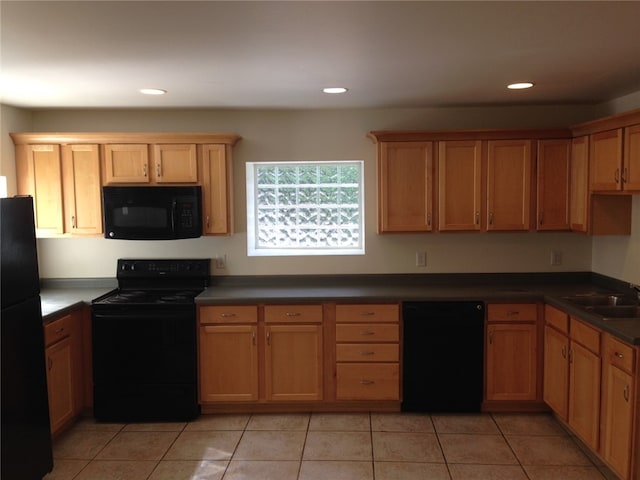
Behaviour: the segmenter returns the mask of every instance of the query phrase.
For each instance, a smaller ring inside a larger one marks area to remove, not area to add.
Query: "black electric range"
[[[134,422],[153,421],[187,421],[199,415],[197,393],[197,337],[195,297],[208,285],[210,270],[210,259],[118,259],[117,267],[118,288],[94,300],[92,306],[94,417],[100,421]]]

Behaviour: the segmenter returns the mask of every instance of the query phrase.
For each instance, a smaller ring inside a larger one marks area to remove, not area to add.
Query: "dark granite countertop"
[[[619,319],[603,321],[601,316],[589,312],[562,298],[569,295],[595,293],[620,293],[632,295],[628,283],[588,272],[570,273],[475,274],[385,275],[325,275],[317,276],[213,277],[210,286],[195,299],[198,305],[276,303],[362,302],[438,301],[443,300],[460,301],[464,300],[522,302],[538,301],[551,304],[631,344],[640,345],[640,320]],[[85,304],[117,287],[116,279],[53,279],[43,281],[41,292],[43,321],[47,322],[71,309]]]
[[[77,308],[90,303],[94,299],[114,289],[117,285],[116,279],[92,279],[86,280],[68,279],[56,279],[54,280],[44,280],[41,285],[41,291],[40,293],[43,322],[46,323],[73,309]]]
[[[327,276],[307,277],[303,276],[249,277],[214,278],[211,285],[195,299],[198,305],[273,303],[366,302],[438,301],[443,300],[459,301],[466,300],[518,302],[538,301],[551,304],[629,343],[640,345],[640,320],[619,319],[604,321],[601,316],[589,312],[562,298],[570,295],[596,293],[618,293],[632,295],[628,283],[586,272],[554,274],[539,273],[525,274],[468,274]]]

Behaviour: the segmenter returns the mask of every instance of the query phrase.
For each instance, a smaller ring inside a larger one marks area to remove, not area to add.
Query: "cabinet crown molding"
[[[233,147],[242,137],[232,133],[158,133],[136,132],[101,132],[97,133],[79,132],[30,132],[28,133],[9,133],[15,145],[22,144],[83,144],[93,143],[97,144],[120,143],[135,143],[158,144],[166,143],[177,144],[181,143],[190,144],[227,144]]]
[[[554,139],[571,138],[571,130],[567,128],[558,128],[554,129],[485,129],[463,130],[406,130],[392,131],[388,130],[372,131],[367,135],[374,143],[385,142],[434,141],[481,140],[507,140],[536,139]]]

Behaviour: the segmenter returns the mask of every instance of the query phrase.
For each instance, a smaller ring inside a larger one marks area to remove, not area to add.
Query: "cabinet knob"
[[[616,351],[614,354],[615,356],[616,357],[620,359],[624,359],[622,358],[624,357],[622,353]]]

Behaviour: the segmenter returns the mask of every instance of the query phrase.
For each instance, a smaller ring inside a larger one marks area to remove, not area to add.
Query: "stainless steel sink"
[[[579,295],[562,297],[563,299],[568,301],[577,305],[589,307],[594,306],[625,306],[636,305],[637,302],[633,299],[619,295],[601,294],[595,294],[591,295]]]
[[[640,306],[636,305],[618,305],[616,306],[589,306],[584,309],[588,311],[602,316],[604,320],[618,318],[636,318],[640,319]]]

